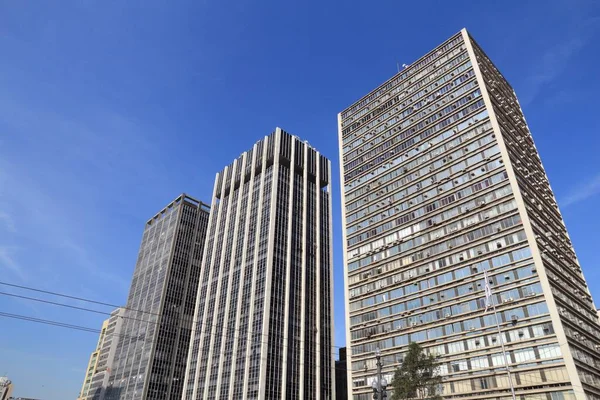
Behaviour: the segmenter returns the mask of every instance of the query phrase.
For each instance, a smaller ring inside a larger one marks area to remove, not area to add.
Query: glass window
[[[491,356],[492,360],[492,365],[495,366],[501,366],[505,365],[505,361],[504,356],[503,354],[495,354]]]
[[[417,342],[424,341],[427,339],[426,335],[426,331],[419,331],[421,332],[417,332],[411,333],[410,337],[410,341],[413,342]]]
[[[535,316],[548,313],[548,308],[546,303],[544,302],[540,302],[542,303],[539,303],[527,306],[528,315],[531,316]]]
[[[442,326],[437,328],[430,329],[427,331],[427,335],[429,339],[434,339],[443,336],[443,330]]]
[[[486,356],[473,358],[472,357],[471,362],[472,369],[477,369],[490,367],[489,366],[488,358]]]
[[[462,352],[465,350],[464,347],[464,343],[461,341],[457,342],[449,343],[448,346],[448,353],[450,354]]]
[[[540,346],[538,349],[540,356],[541,359],[554,358],[562,357],[561,356],[561,352],[560,348],[558,344],[552,344],[554,345]]]
[[[467,366],[467,361],[465,360],[458,360],[456,361],[452,361],[450,364],[450,368],[452,372],[456,372],[465,371],[468,369]]]
[[[542,383],[541,375],[539,370],[535,370],[537,371],[519,372],[519,376],[521,383],[527,385],[532,384],[538,384]]]
[[[421,306],[421,299],[419,298],[411,300],[407,304],[407,309],[412,309],[417,308]]]
[[[525,363],[530,362],[536,359],[535,354],[533,348],[529,348],[525,349],[514,351],[515,362],[519,363]]]
[[[405,303],[400,303],[393,306],[392,307],[392,314],[396,314],[401,312],[404,311],[405,311]]]

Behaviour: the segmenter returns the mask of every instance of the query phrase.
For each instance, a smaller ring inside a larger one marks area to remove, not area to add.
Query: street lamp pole
[[[508,379],[512,397],[512,400],[516,400],[515,391],[512,376],[509,365],[508,361],[508,357],[505,348],[504,339],[500,325],[498,316],[495,304],[491,297],[492,296],[491,289],[489,285],[489,280],[488,275],[486,270],[484,270],[485,287],[486,297],[486,311],[491,305],[494,315],[497,329],[502,351],[503,354],[505,367]]]
[[[382,370],[381,357],[381,353],[379,348],[377,348],[376,351],[376,356],[377,376],[377,387],[378,399],[382,399],[382,375],[381,368]]]

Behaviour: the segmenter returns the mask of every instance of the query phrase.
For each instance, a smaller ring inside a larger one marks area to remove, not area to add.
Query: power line
[[[191,331],[191,341],[196,332],[213,336],[225,337],[226,333],[207,331],[213,327],[222,330],[223,325],[217,325],[199,322],[193,323],[193,317],[188,317],[184,316],[178,319],[172,324],[155,321],[143,320],[127,316],[118,316],[120,318],[161,326],[171,326],[184,320],[193,324]],[[64,294],[0,281],[0,284],[21,289],[87,302],[137,312],[158,316],[165,316],[161,314],[116,305],[112,304]],[[0,292],[0,295],[4,295],[47,304],[62,307],[109,316],[114,314],[97,310],[65,304],[37,298],[4,292]],[[65,328],[72,327],[75,329],[99,334],[101,330],[97,329],[47,320],[39,320],[35,318],[21,315],[14,314],[11,318],[21,319],[27,321],[45,323]],[[238,328],[228,327],[225,332],[236,331],[243,333],[248,337],[256,335],[257,334]],[[111,335],[132,339],[139,339],[141,335],[136,335],[116,334],[112,333]],[[331,344],[330,347],[337,349],[344,347]],[[199,330],[198,326],[206,326],[207,330]],[[268,333],[261,333],[259,336],[269,337]],[[331,353],[336,356],[337,351]],[[282,346],[288,347],[287,343]],[[269,342],[259,342],[266,344]],[[250,323],[247,327],[250,328]],[[305,342],[304,340],[299,342]]]
[[[82,326],[69,324],[51,320],[47,320],[23,315],[0,312],[0,317],[4,317],[31,322],[55,326],[76,330],[84,331],[97,334],[101,333],[101,330]],[[246,339],[249,345],[248,350],[252,344],[269,344],[269,342],[263,341],[250,341],[247,339],[253,335],[251,333]],[[133,336],[120,334],[114,336],[119,336],[125,338],[139,338],[139,336]],[[293,346],[284,343],[280,345],[285,348],[288,348]],[[305,340],[297,341],[298,352],[300,345]],[[254,357],[254,354],[243,356],[246,358]],[[219,355],[225,355],[222,351]],[[331,355],[335,355],[335,352],[331,352]],[[316,354],[315,350],[312,354]],[[266,357],[266,356],[261,356],[261,358]],[[148,342],[145,339],[144,342]]]
[[[26,286],[0,281],[0,285],[2,285],[51,295],[110,307],[115,308],[121,308],[128,311],[137,312],[160,317],[164,317],[164,314],[156,313],[118,305],[83,298]],[[113,314],[107,312],[69,305],[31,297],[8,293],[0,291],[0,295],[5,295],[48,304],[63,307],[110,316]],[[193,322],[194,316],[189,317],[183,316],[177,319],[178,322],[184,321],[191,322],[195,325],[206,326],[207,329],[220,326],[214,324],[198,322]],[[162,322],[143,320],[127,316],[119,316],[122,318],[140,322],[152,324],[160,326],[163,325],[171,325]],[[218,332],[213,332],[200,331],[200,333],[206,333],[217,336]],[[243,331],[241,329],[231,327],[226,330]],[[346,346],[341,346],[331,345],[331,347],[339,349]],[[194,325],[191,332],[199,331]],[[269,336],[265,333],[262,333],[261,336]]]
[[[53,302],[48,300],[41,299],[10,293],[4,292],[0,292],[0,295],[8,296],[42,303],[68,308],[89,312],[110,316],[112,314],[106,312],[80,307],[70,305],[62,303]]]
[[[107,306],[115,308],[121,308],[122,306],[97,301],[69,295],[59,293],[25,286],[0,281],[0,285],[3,285],[17,288],[32,291],[48,294],[61,297],[73,299],[96,304],[101,305]]]
[[[15,314],[0,312],[0,317],[4,317],[9,318],[59,327],[99,334],[101,331],[97,329],[55,321]],[[528,380],[520,374],[529,371],[515,371],[515,373],[519,373],[518,377],[521,382],[542,386],[549,383],[557,384],[561,384],[565,386],[571,386],[571,390],[578,393],[585,393],[575,389],[570,381],[558,381],[546,379],[545,381],[538,381]],[[351,367],[342,368],[334,366],[333,370],[349,372],[347,371],[353,371]],[[240,357],[243,359],[249,359],[256,354],[247,354]],[[550,364],[544,364],[545,368],[553,368],[554,366]],[[544,352],[552,350],[550,349],[538,349],[539,352]],[[466,379],[470,380],[478,378],[476,376],[470,376]],[[134,338],[133,336],[123,335],[118,335],[127,338]],[[260,341],[259,344],[269,344],[268,342]],[[285,348],[290,346],[284,343],[281,346]],[[222,356],[226,355],[222,352],[217,353]],[[210,365],[211,360],[207,360],[207,365]],[[559,343],[549,343],[551,344],[562,345]],[[301,365],[306,365],[306,363],[298,363]],[[522,388],[518,388],[515,390],[523,390]],[[241,358],[236,355],[237,360]],[[335,351],[330,354],[335,355]],[[504,390],[504,388],[499,388],[497,389]],[[539,359],[531,360],[532,361],[536,361]],[[314,350],[313,354],[317,354]],[[498,368],[502,366],[494,366]],[[456,378],[460,380],[460,376]],[[485,368],[480,369],[485,371]]]
[[[116,308],[122,308],[126,310],[157,316],[163,316],[160,314],[117,305],[69,295],[0,281],[0,285],[3,285],[17,288],[56,296]],[[23,315],[0,312],[0,317],[3,317],[70,329],[75,330],[98,334],[102,332],[100,329],[93,328],[56,321],[37,318]],[[0,295],[4,295],[61,307],[71,308],[80,311],[88,312],[110,316],[113,314],[97,310],[81,307],[74,306],[62,303],[4,292],[0,292]],[[140,322],[158,325],[167,325],[163,322],[142,320],[126,316],[119,316],[122,318]],[[113,334],[110,335],[131,339],[140,339],[140,335],[135,336],[122,334]],[[202,333],[219,336],[223,339],[227,339],[224,335],[219,332],[215,332],[199,331]],[[336,370],[341,370],[346,371],[352,370],[351,366],[345,368],[335,367]],[[237,328],[228,328],[227,331],[233,330],[246,333],[248,332]],[[548,383],[565,383],[560,381],[551,381],[547,380],[539,384]],[[197,330],[196,326],[191,328],[192,336]],[[341,346],[331,345],[332,348],[339,349],[346,346]],[[208,326],[220,328],[218,325],[204,324]],[[281,345],[285,348],[292,347],[284,343]],[[538,349],[538,351],[549,351],[549,349]],[[268,344],[268,342],[260,341],[259,344]],[[337,351],[333,351],[331,355],[337,355]],[[254,334],[249,333],[246,339],[251,336]],[[246,359],[253,355],[245,355]],[[302,343],[306,341],[302,340],[297,343]],[[269,336],[266,334],[261,334],[261,336]],[[522,382],[526,379],[519,378]],[[202,325],[200,322],[195,325]]]
[[[55,326],[71,329],[84,331],[94,333],[99,333],[99,330],[92,328],[69,324],[55,321],[42,319],[33,317],[24,316],[22,315],[0,312],[0,316],[8,318],[23,320],[27,321]]]
[[[102,330],[92,328],[55,321],[36,318],[23,315],[0,312],[0,316],[32,322],[44,324],[82,331],[99,334]],[[123,335],[114,335],[126,338],[139,338],[139,336]],[[250,342],[250,344],[269,344],[269,342],[261,341],[256,342]],[[540,349],[538,346],[538,351],[542,353],[550,351],[552,349]],[[335,368],[341,370],[351,370],[356,372],[360,372],[360,370],[354,370],[348,367],[344,369],[340,368]],[[290,345],[283,343],[282,347],[291,347]],[[547,343],[550,344],[554,344],[561,346],[557,341],[556,343]],[[503,365],[493,366],[499,368]],[[304,342],[303,339],[302,341],[298,341],[298,343]],[[331,354],[335,355],[337,353],[333,352]],[[224,355],[222,352],[218,354]],[[446,361],[449,363],[453,361]],[[224,339],[224,336],[220,337]]]

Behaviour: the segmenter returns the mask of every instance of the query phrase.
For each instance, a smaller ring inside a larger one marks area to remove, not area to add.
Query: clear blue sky
[[[600,302],[600,276],[597,228],[600,224],[599,100],[600,16],[599,3],[590,0],[407,2],[396,1],[352,2],[305,1],[296,3],[276,1],[77,1],[39,2],[5,0],[0,5],[0,279],[113,303],[124,303],[145,220],[183,191],[208,202],[216,172],[277,126],[307,139],[334,162],[335,292],[335,343],[345,343],[337,132],[337,113],[396,72],[396,63],[409,63],[465,26],[510,81],[520,99],[594,297]],[[7,373],[17,384],[16,394],[48,400],[76,399],[89,355],[97,339],[96,335],[0,318],[0,374]],[[99,328],[102,317],[0,296],[0,310]]]

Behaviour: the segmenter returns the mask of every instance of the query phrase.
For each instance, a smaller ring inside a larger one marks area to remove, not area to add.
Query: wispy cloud
[[[130,190],[133,177],[143,183],[168,181],[162,165],[156,161],[160,146],[142,125],[113,111],[100,108],[72,114],[59,113],[40,108],[12,96],[0,96],[0,107],[9,111],[0,121],[0,127],[11,133],[7,142],[0,144],[0,247],[0,271],[8,270],[22,279],[28,278],[28,284],[39,287],[68,287],[71,294],[98,297],[93,288],[106,286],[118,293],[124,293],[128,285],[129,274],[122,275],[113,262],[106,263],[112,258],[103,255],[97,235],[89,233],[89,226],[101,231],[106,221],[105,211],[111,206],[122,215],[127,215],[131,205],[126,196],[114,195]],[[14,250],[17,246],[20,250],[18,264]],[[19,154],[26,154],[31,159],[26,162]],[[149,185],[140,184],[141,191]]]
[[[556,43],[545,50],[539,60],[528,80],[526,90],[523,96],[521,96],[521,103],[525,105],[533,102],[544,88],[556,80],[567,68],[572,59],[592,40],[594,34],[598,28],[599,17],[591,17],[586,19],[581,20],[571,32],[565,32],[563,40]]]
[[[18,276],[22,281],[26,281],[26,276],[22,268],[18,263],[15,258],[16,248],[7,246],[0,245],[0,271],[6,271],[13,275]]]
[[[97,263],[92,260],[87,250],[83,247],[70,240],[65,240],[60,247],[77,262],[77,265],[85,269],[89,275],[97,279],[101,279],[119,286],[117,287],[122,290],[128,287],[129,282],[125,279],[109,272],[105,269],[99,267]]]
[[[586,200],[599,194],[600,194],[600,174],[598,174],[590,180],[580,185],[571,191],[560,203],[564,207],[568,207]]]

